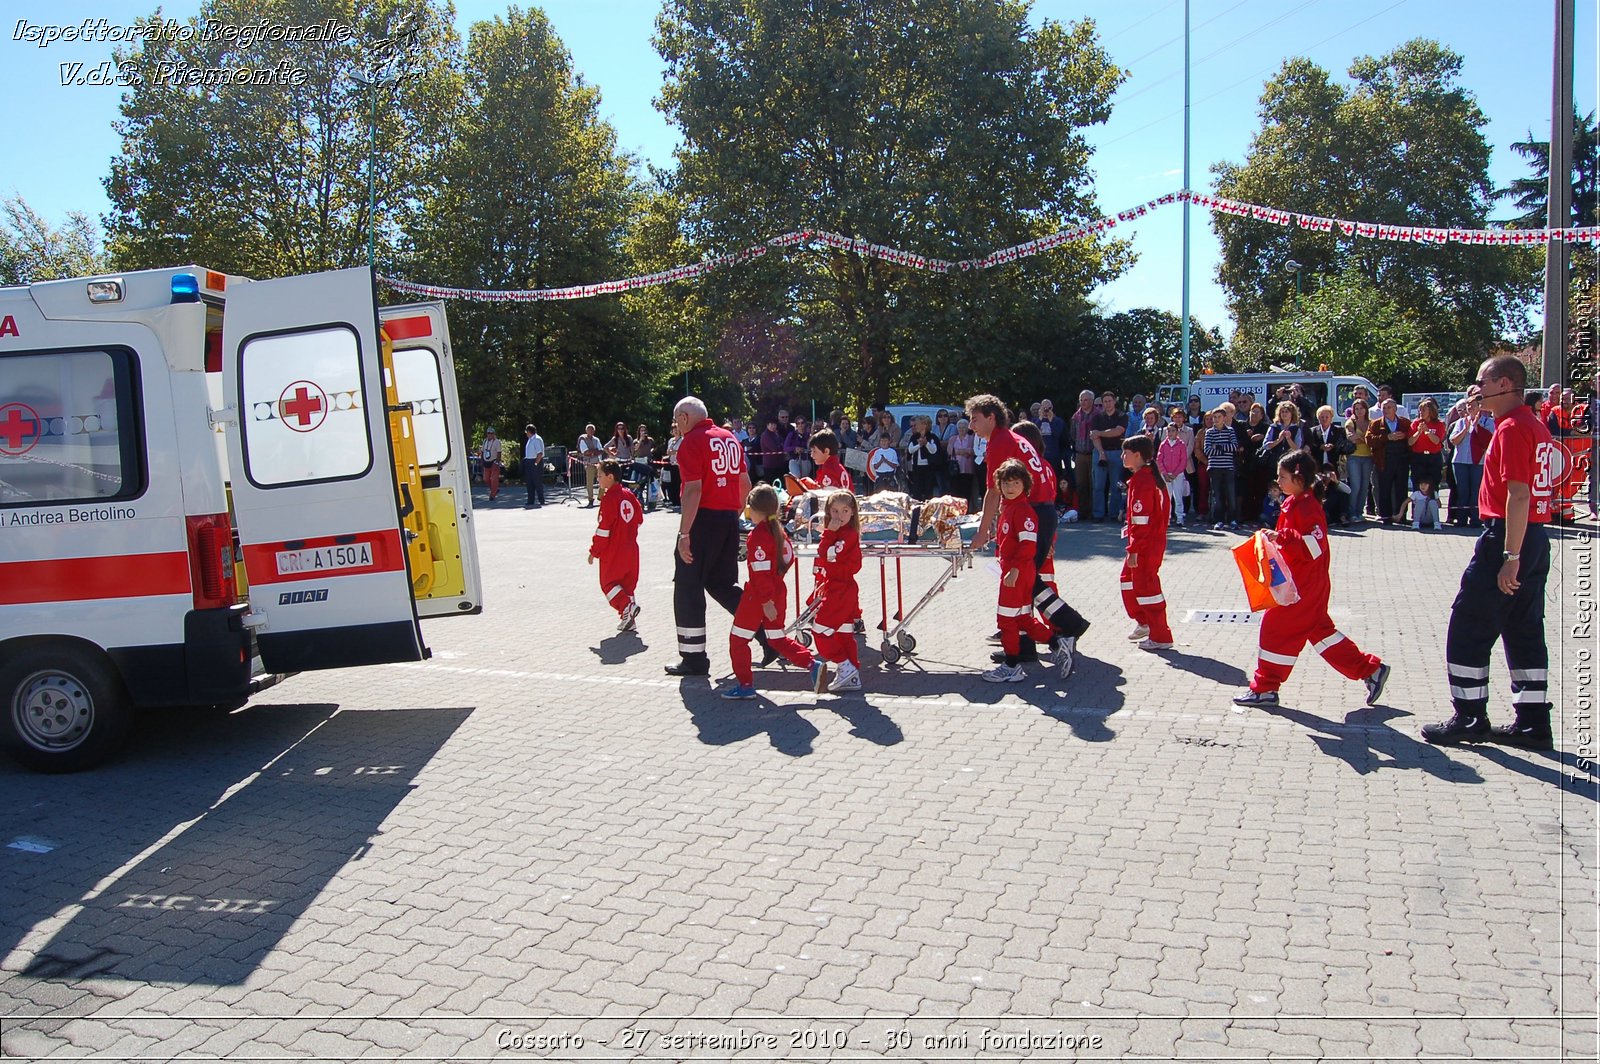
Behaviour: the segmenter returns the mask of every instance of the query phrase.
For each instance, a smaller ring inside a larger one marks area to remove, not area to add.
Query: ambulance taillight
[[[232,560],[233,548],[231,526],[227,514],[188,516],[187,525],[194,603],[196,609],[226,608],[235,604],[236,592]]]

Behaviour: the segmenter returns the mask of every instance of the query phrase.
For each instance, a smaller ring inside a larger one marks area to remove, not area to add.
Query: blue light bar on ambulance
[[[94,304],[102,303],[119,302],[124,298],[123,286],[121,280],[103,280],[88,282],[87,287],[87,293],[89,301]]]
[[[171,283],[172,303],[187,303],[199,301],[199,283],[196,275],[185,273],[172,274]]]

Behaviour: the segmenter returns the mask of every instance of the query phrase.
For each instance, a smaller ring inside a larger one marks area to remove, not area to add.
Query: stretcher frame
[[[880,580],[880,621],[877,627],[882,634],[880,650],[884,663],[891,666],[915,653],[917,640],[909,628],[915,620],[958,574],[962,568],[970,569],[974,560],[968,547],[895,543],[862,543],[861,550],[863,560],[873,558],[878,561]],[[903,566],[906,559],[941,559],[945,567],[908,611],[905,606]],[[813,589],[813,595],[785,628],[785,634],[809,647],[812,641],[810,627],[821,601]],[[796,562],[792,565],[795,601],[801,602],[800,558],[815,558],[818,552],[814,546],[796,544]],[[889,569],[892,562],[894,572],[895,612],[889,612]]]

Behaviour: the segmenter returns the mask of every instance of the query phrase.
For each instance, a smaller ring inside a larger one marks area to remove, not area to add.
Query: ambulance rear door
[[[402,516],[416,507],[410,488],[396,483],[372,273],[366,268],[230,285],[223,321],[223,386],[236,423],[227,434],[233,505],[249,588],[250,615],[263,665],[274,673],[418,660],[426,656],[413,601]]]
[[[463,431],[444,304],[432,302],[380,308],[379,319],[390,346],[393,392],[397,404],[407,408],[398,432],[392,427],[398,461],[415,461],[421,501],[415,516],[415,532],[426,541],[428,551],[411,553],[413,592],[418,614],[424,618],[481,613],[481,581],[476,548],[471,495],[471,442]]]

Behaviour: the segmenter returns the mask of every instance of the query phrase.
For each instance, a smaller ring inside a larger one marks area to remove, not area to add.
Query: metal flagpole
[[[1182,204],[1182,237],[1181,362],[1181,386],[1186,396],[1191,381],[1190,352],[1190,203],[1186,197]],[[1190,189],[1190,24],[1189,0],[1185,0],[1184,9],[1185,32],[1184,37],[1184,129],[1183,152],[1183,187],[1186,192]]]
[[[1573,111],[1574,0],[1555,0],[1554,49],[1547,199],[1547,226],[1552,229],[1569,227],[1573,224],[1570,200],[1572,167]],[[1546,388],[1562,384],[1565,377],[1566,347],[1568,328],[1568,249],[1564,240],[1549,239],[1547,246],[1544,292],[1545,308],[1541,384]]]

